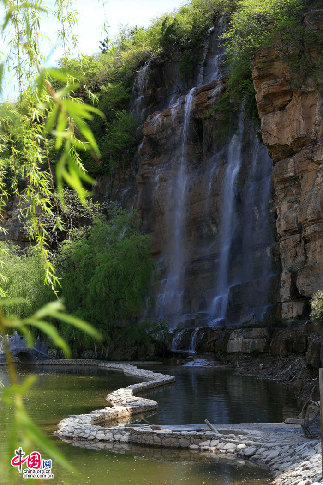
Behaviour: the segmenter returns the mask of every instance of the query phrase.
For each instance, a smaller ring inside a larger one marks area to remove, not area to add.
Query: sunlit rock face
[[[137,161],[138,169],[136,177],[137,195],[134,203],[143,221],[143,230],[152,237],[152,252],[156,261],[157,273],[153,286],[154,303],[147,307],[145,317],[164,318],[172,328],[190,326],[198,327],[226,323],[243,323],[259,321],[269,314],[275,291],[275,270],[273,262],[273,217],[270,212],[272,162],[265,147],[260,142],[252,125],[245,117],[243,107],[228,121],[213,110],[225,87],[225,74],[222,63],[224,55],[218,37],[225,26],[222,20],[206,39],[200,63],[196,65],[195,78],[185,84],[180,81],[179,62],[157,64],[156,60],[151,61],[149,67],[144,67],[134,88],[135,96],[133,106],[138,116],[138,105],[144,120],[142,132],[143,138],[138,150]]]
[[[142,228],[152,239],[151,251],[156,261],[156,277],[152,286],[153,302],[148,302],[143,318],[164,318],[171,328],[204,327],[226,324],[255,324],[273,315],[285,319],[304,318],[308,315],[310,298],[315,291],[323,288],[323,135],[322,124],[323,106],[322,97],[313,81],[308,77],[298,89],[293,87],[290,70],[276,49],[268,49],[260,51],[253,67],[253,77],[261,128],[258,138],[252,123],[244,115],[243,107],[227,121],[219,110],[213,110],[225,89],[226,73],[223,68],[224,53],[219,42],[219,35],[226,28],[223,18],[205,40],[193,78],[184,83],[181,79],[178,59],[168,62],[153,59],[141,70],[135,83],[132,110],[142,122],[142,136],[135,162],[136,168],[130,175],[121,173],[115,196],[127,207],[136,207],[142,220]],[[198,331],[180,334],[174,344],[192,351],[199,337]],[[322,28],[322,10],[303,19],[308,26],[316,30]],[[311,54],[316,55],[314,45]]]
[[[260,52],[253,68],[253,76],[257,97],[258,110],[261,120],[262,137],[274,162],[273,180],[274,190],[274,203],[277,214],[276,223],[281,263],[281,276],[279,302],[281,303],[281,315],[284,320],[307,316],[309,309],[309,300],[314,292],[323,287],[323,133],[322,129],[323,109],[323,99],[312,79],[308,77],[298,89],[293,88],[292,74],[277,50],[267,49]],[[323,10],[319,10],[304,19],[312,29],[322,28]],[[311,55],[316,55],[314,46]]]

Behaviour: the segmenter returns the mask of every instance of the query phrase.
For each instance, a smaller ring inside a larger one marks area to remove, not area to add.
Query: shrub
[[[179,66],[180,76],[182,81],[185,82],[189,81],[193,76],[194,74],[194,58],[193,54],[189,51],[185,51],[182,55]]]
[[[304,77],[312,74],[316,78],[320,71],[322,59],[311,57],[310,44],[317,45],[318,53],[323,45],[322,32],[315,33],[306,28],[303,23],[303,17],[307,2],[300,0],[241,0],[236,3],[236,7],[231,16],[228,30],[223,34],[228,54],[228,62],[231,67],[231,72],[228,84],[228,100],[236,104],[240,104],[243,98],[246,103],[246,109],[254,112],[254,91],[251,76],[251,64],[259,48],[274,46],[278,49],[293,72],[293,82],[296,86],[301,84]]]
[[[110,335],[109,356],[112,360],[126,359],[126,360],[154,358],[159,357],[165,357],[169,352],[171,344],[171,335],[165,322],[159,320],[154,322],[146,321],[140,322],[132,326],[114,328]]]
[[[313,296],[311,302],[311,317],[313,320],[322,324],[323,322],[323,291],[317,291]]]
[[[111,124],[107,126],[106,132],[100,143],[100,147],[103,154],[102,165],[104,169],[105,173],[111,174],[118,167],[124,169],[129,167],[135,153],[137,146],[137,140],[136,131],[138,124],[134,116],[125,110],[117,112],[115,118]]]
[[[33,247],[24,250],[19,247],[12,244],[1,242],[0,247],[1,273],[5,276],[2,285],[8,299],[24,299],[20,302],[15,302],[9,306],[4,306],[4,311],[17,316],[21,318],[29,316],[46,303],[54,299],[53,293],[49,287],[44,284],[45,280],[45,274],[43,258],[38,249]]]
[[[87,228],[92,225],[94,219],[103,214],[110,206],[115,207],[112,203],[106,202],[100,203],[89,197],[86,198],[86,204],[82,204],[77,194],[71,189],[65,188],[63,191],[64,205],[56,192],[50,194],[49,199],[54,211],[50,214],[43,213],[39,215],[39,220],[46,231],[47,235],[47,242],[51,249],[55,251],[63,240],[71,238],[76,229]],[[25,222],[25,228],[28,233],[30,232],[29,221]]]
[[[57,260],[59,273],[61,277],[62,294],[70,311],[93,324],[99,325],[104,324],[109,326],[121,321],[134,321],[141,309],[148,292],[153,270],[153,264],[148,249],[148,237],[140,234],[136,226],[136,217],[134,213],[127,213],[120,209],[115,209],[110,215],[108,222],[102,217],[95,220],[92,227],[83,231],[77,231],[73,238],[64,242]]]

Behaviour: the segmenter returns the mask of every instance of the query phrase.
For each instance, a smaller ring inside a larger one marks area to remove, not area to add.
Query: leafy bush
[[[229,54],[234,61],[250,60],[258,48],[272,43],[278,31],[286,39],[291,35],[295,37],[297,36],[294,29],[301,23],[301,15],[304,9],[302,0],[241,0],[237,3],[237,7],[232,15],[228,31],[224,34],[224,38],[228,39],[227,46]]]
[[[139,314],[148,292],[153,270],[153,264],[148,249],[148,237],[140,234],[137,227],[135,214],[116,209],[112,213],[108,222],[102,217],[95,220],[93,226],[87,230],[76,231],[73,238],[64,242],[57,260],[59,273],[61,277],[62,294],[70,311],[92,323],[98,325],[102,324],[111,325],[121,321],[133,321]]]
[[[76,229],[87,228],[92,224],[94,219],[104,213],[110,206],[114,208],[113,204],[106,202],[101,203],[94,201],[90,197],[86,197],[86,204],[82,204],[77,194],[71,189],[65,188],[63,191],[64,205],[56,192],[49,194],[51,206],[55,209],[49,214],[43,213],[39,215],[39,220],[46,231],[47,235],[47,242],[53,252],[56,250],[61,242],[70,238]],[[25,228],[28,233],[30,232],[28,219],[25,224]]]
[[[107,126],[106,133],[99,143],[103,154],[102,163],[105,173],[112,173],[118,167],[125,169],[129,166],[134,156],[137,146],[136,128],[138,124],[133,115],[125,110],[117,112],[114,121]]]
[[[305,27],[302,19],[308,2],[301,0],[241,0],[236,3],[236,7],[231,16],[228,30],[223,34],[228,54],[228,62],[231,67],[231,73],[227,84],[228,92],[226,99],[228,108],[230,104],[240,104],[243,98],[246,102],[247,109],[255,113],[254,92],[251,76],[251,64],[259,48],[274,46],[281,54],[293,72],[293,81],[295,85],[300,85],[304,77],[313,74],[314,78],[318,76],[322,66],[322,59],[311,57],[310,44],[317,46],[318,52],[323,45],[322,32],[314,33]]]
[[[166,323],[163,321],[159,320],[154,322],[148,321],[140,322],[130,327],[116,327],[110,332],[109,358],[113,360],[119,360],[150,359],[158,357],[165,357],[169,352],[172,338]]]
[[[313,320],[322,324],[323,322],[323,291],[317,291],[313,296],[311,302],[311,317]]]
[[[45,304],[54,299],[53,293],[49,287],[44,284],[45,280],[44,260],[38,249],[32,247],[24,250],[17,246],[1,242],[0,247],[1,272],[4,276],[2,283],[2,287],[6,294],[6,297],[12,299],[23,299],[23,301],[12,304],[3,307],[5,312],[16,315],[21,318],[28,317]]]
[[[184,82],[188,81],[193,77],[194,73],[194,58],[193,54],[189,51],[186,51],[182,54],[181,59],[179,65],[180,76],[182,81]]]

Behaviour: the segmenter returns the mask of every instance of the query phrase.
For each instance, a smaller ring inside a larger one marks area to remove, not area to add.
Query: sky
[[[105,18],[109,27],[108,31],[110,38],[115,37],[121,25],[137,26],[147,26],[153,18],[177,8],[186,3],[184,0],[106,0],[105,14],[103,12],[102,3],[98,0],[76,0],[76,9],[79,13],[79,24],[77,30],[79,36],[80,50],[82,53],[91,54],[98,51],[99,41],[102,40],[102,28]]]

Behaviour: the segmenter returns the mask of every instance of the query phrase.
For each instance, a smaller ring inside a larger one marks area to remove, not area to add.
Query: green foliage
[[[228,56],[228,63],[231,69],[227,87],[227,94],[223,101],[223,106],[230,110],[230,105],[239,105],[244,99],[247,113],[257,117],[251,75],[251,64],[255,58],[257,51],[261,48],[274,46],[278,54],[282,56],[293,72],[293,81],[295,85],[300,85],[305,75],[316,77],[322,66],[322,59],[311,57],[311,51],[308,45],[314,45],[318,47],[318,53],[323,45],[322,32],[315,33],[306,28],[302,20],[308,2],[300,0],[240,0],[236,2],[236,7],[231,16],[229,27],[223,36],[226,45]]]
[[[50,288],[45,285],[45,272],[41,253],[37,247],[32,247],[24,250],[17,246],[3,242],[0,243],[1,261],[1,271],[4,276],[2,280],[2,287],[8,299],[15,301],[12,305],[4,309],[5,313],[12,313],[21,318],[27,317],[36,311],[39,307],[52,300],[53,294]]]
[[[303,8],[302,0],[240,0],[231,18],[230,27],[224,36],[228,41],[227,45],[229,54],[234,61],[241,61],[241,58],[250,60],[253,56],[258,48],[272,43],[277,32],[286,35],[292,33],[296,25],[300,23],[301,15]]]
[[[105,115],[107,119],[114,119],[116,113],[117,113],[128,108],[129,104],[132,94],[132,86],[130,82],[118,82],[113,84],[111,83],[105,84],[100,86],[100,91],[98,94],[98,100],[97,102],[101,110]]]
[[[74,189],[84,204],[86,199],[86,189],[83,185],[94,182],[86,173],[80,161],[78,150],[91,151],[98,159],[99,149],[88,124],[96,114],[101,115],[98,109],[70,96],[77,87],[74,77],[60,70],[43,69],[44,57],[40,49],[42,37],[40,30],[41,17],[54,7],[55,15],[62,27],[60,35],[64,45],[64,57],[67,57],[71,37],[69,28],[76,23],[76,13],[71,10],[72,0],[42,0],[30,1],[2,0],[1,33],[8,50],[7,54],[2,55],[0,65],[0,89],[5,67],[9,67],[11,77],[18,80],[19,96],[17,103],[10,105],[2,105],[0,134],[4,157],[0,164],[0,211],[3,211],[10,193],[19,194],[18,168],[25,185],[19,208],[23,215],[30,220],[31,236],[37,245],[34,253],[23,255],[12,248],[0,248],[5,271],[1,272],[0,330],[3,341],[11,384],[3,393],[4,401],[14,408],[14,419],[11,425],[11,434],[8,444],[9,456],[13,455],[18,443],[29,449],[35,446],[49,453],[52,458],[72,472],[72,467],[51,442],[30,419],[24,406],[24,396],[35,380],[29,378],[19,385],[6,335],[8,331],[17,330],[26,337],[28,345],[33,346],[32,328],[43,332],[69,356],[70,350],[66,342],[62,339],[51,320],[57,320],[83,331],[95,338],[99,337],[98,332],[85,322],[66,314],[62,303],[58,301],[49,304],[30,315],[34,308],[36,298],[38,306],[45,295],[39,289],[40,275],[55,290],[57,279],[53,265],[49,258],[46,230],[39,219],[40,214],[53,215],[50,196],[54,190],[54,181],[48,156],[48,139],[52,138],[59,155],[55,169],[57,185],[62,203],[63,187],[65,183]],[[50,82],[51,77],[63,85],[57,92]],[[10,467],[9,463],[0,462],[0,467]],[[18,294],[18,298],[7,298],[5,288],[11,297]],[[39,264],[39,253],[43,261],[43,269]],[[28,317],[23,319],[17,317],[19,313]],[[4,107],[9,116],[3,116]],[[43,170],[46,161],[49,169]],[[18,271],[12,278],[12,270]],[[8,169],[11,161],[11,174]],[[24,295],[23,303],[19,298]]]
[[[2,394],[2,398],[6,404],[12,406],[14,410],[14,419],[11,425],[11,431],[8,444],[9,452],[9,456],[13,456],[18,443],[29,449],[35,444],[42,450],[49,453],[51,457],[68,470],[73,471],[73,468],[50,440],[46,437],[29,417],[24,405],[23,400],[26,394],[35,381],[35,376],[28,376],[22,383],[18,383],[18,381],[13,362],[9,351],[6,335],[7,330],[17,330],[25,336],[28,346],[32,347],[34,343],[31,330],[34,329],[40,330],[44,333],[52,340],[54,344],[62,349],[66,357],[71,357],[71,352],[69,346],[61,337],[54,326],[51,322],[53,320],[61,321],[68,325],[72,325],[95,338],[100,339],[100,335],[96,330],[86,323],[65,313],[65,309],[61,302],[55,301],[46,305],[29,317],[24,319],[20,319],[11,312],[6,318],[0,310],[0,328],[6,353],[8,369],[12,385],[6,388]],[[1,308],[11,308],[16,304],[13,299],[1,298]]]
[[[120,209],[115,209],[112,213],[108,222],[101,218],[96,219],[92,227],[87,231],[77,232],[73,238],[63,243],[58,260],[62,288],[61,293],[65,299],[70,311],[96,325],[112,325],[119,321],[134,319],[140,311],[148,291],[153,269],[153,264],[148,249],[148,240],[146,236],[141,235],[136,227],[136,217],[133,213],[128,214]]]
[[[85,228],[90,226],[95,218],[102,214],[109,206],[108,202],[100,203],[87,196],[86,200],[86,204],[82,204],[76,192],[66,187],[63,192],[64,204],[62,202],[57,193],[53,192],[50,196],[50,202],[54,209],[51,214],[40,214],[38,218],[47,233],[47,241],[51,251],[56,251],[61,242],[71,237],[76,229]],[[28,231],[29,220],[25,222],[25,227]]]
[[[321,324],[323,324],[323,291],[317,291],[313,296],[311,302],[311,319]]]
[[[110,333],[109,358],[126,360],[154,358],[156,355],[165,357],[167,355],[171,340],[171,335],[167,325],[163,320],[153,321],[143,321],[131,326],[113,328]]]
[[[118,167],[124,169],[129,167],[135,153],[138,140],[136,136],[136,131],[138,124],[133,115],[125,110],[116,113],[115,120],[108,126],[105,134],[100,141],[100,146],[104,157],[102,158],[101,167],[103,167],[105,173],[112,173]]]
[[[193,54],[189,51],[184,51],[184,53],[182,54],[179,66],[181,81],[186,82],[193,78],[194,72],[194,59],[195,61]]]
[[[110,69],[110,76],[115,79],[132,78],[139,68],[150,58],[154,56],[161,56],[167,59],[172,59],[173,55],[180,53],[189,49],[194,52],[195,58],[209,28],[213,26],[214,20],[223,13],[228,14],[232,11],[235,2],[231,0],[193,0],[172,13],[163,16],[154,20],[149,28],[141,28],[123,29],[114,43],[108,42],[104,49],[104,55],[112,54],[114,58],[114,69]]]

